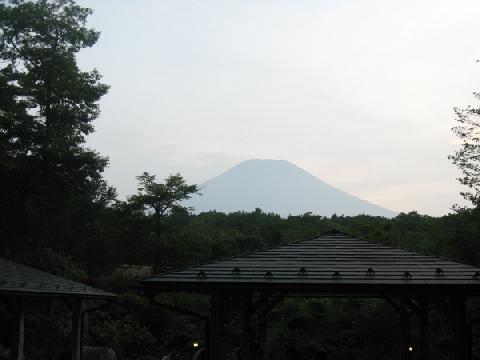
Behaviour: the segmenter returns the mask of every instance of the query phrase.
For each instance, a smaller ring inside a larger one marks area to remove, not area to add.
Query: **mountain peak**
[[[286,160],[268,159],[250,159],[242,162],[234,166],[230,169],[226,171],[232,170],[236,168],[250,168],[254,167],[259,168],[263,168],[267,167],[272,168],[279,168],[294,167],[300,169],[295,165]]]
[[[346,193],[324,182],[297,166],[285,160],[263,159],[251,159],[242,162],[202,184],[202,196],[195,196],[188,201],[188,205],[194,207],[198,213],[213,210],[224,212],[249,211],[259,208],[266,212],[278,213],[283,216],[294,215],[299,215],[309,212],[319,215],[330,216],[334,214],[341,215],[352,215],[365,214],[389,217],[396,216],[394,212]]]

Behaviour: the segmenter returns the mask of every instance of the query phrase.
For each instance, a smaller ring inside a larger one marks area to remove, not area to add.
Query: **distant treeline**
[[[141,265],[153,265],[157,272],[179,268],[202,262],[240,254],[251,251],[307,239],[333,229],[341,230],[355,236],[389,245],[422,251],[474,264],[480,265],[480,214],[478,210],[466,210],[440,217],[421,215],[415,212],[403,213],[391,219],[362,215],[351,217],[333,215],[329,217],[317,216],[309,214],[284,218],[277,215],[263,212],[259,209],[252,212],[238,212],[227,214],[212,211],[195,215],[183,211],[173,212],[161,220],[160,231],[155,216],[144,212],[129,212],[130,206],[124,202],[103,210],[103,215],[96,219],[97,231],[88,237],[69,244],[63,244],[56,250],[86,264],[91,275],[102,273],[122,264]]]
[[[190,265],[310,238],[332,229],[340,230],[361,238],[403,248],[418,250],[464,262],[480,265],[480,214],[478,210],[465,210],[440,217],[421,215],[415,212],[403,213],[391,219],[366,215],[325,217],[308,214],[283,218],[275,214],[263,212],[259,209],[252,212],[236,212],[228,214],[213,211],[194,215],[180,208],[160,218],[127,202],[119,202],[98,210],[95,220],[87,227],[66,237],[61,237],[57,243],[51,241],[48,249],[74,261],[93,278],[101,274],[109,273],[120,265],[134,265],[153,266],[155,272],[163,271],[185,267]],[[10,249],[11,256],[38,251],[17,240]]]

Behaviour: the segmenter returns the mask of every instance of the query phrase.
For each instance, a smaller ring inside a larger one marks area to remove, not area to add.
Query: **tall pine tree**
[[[101,177],[108,160],[85,146],[85,137],[95,129],[92,124],[99,114],[98,100],[108,91],[108,86],[101,83],[101,75],[95,70],[87,72],[79,69],[75,56],[81,49],[93,46],[99,38],[99,32],[86,27],[86,21],[92,10],[77,5],[71,0],[41,0],[37,1],[5,0],[0,2],[0,237],[0,249],[5,252],[22,251],[28,248],[48,247],[59,250],[70,248],[92,236],[88,232],[94,221],[95,212],[115,196],[114,190],[108,186]]]

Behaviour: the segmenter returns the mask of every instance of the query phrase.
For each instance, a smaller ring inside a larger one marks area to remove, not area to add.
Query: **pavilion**
[[[419,359],[429,360],[429,305],[440,304],[452,322],[456,360],[466,360],[471,358],[471,345],[467,322],[467,298],[480,295],[480,268],[434,256],[352,237],[343,232],[331,231],[312,239],[258,251],[212,262],[182,270],[153,276],[141,282],[146,294],[152,298],[162,292],[192,292],[210,295],[211,301],[208,332],[209,359],[222,360],[220,339],[227,295],[235,294],[243,299],[243,359],[250,359],[251,333],[251,322],[254,314],[262,318],[282,297],[297,296],[354,296],[383,298],[399,313],[401,328],[400,350],[402,360],[409,359],[409,350],[410,314],[417,316],[419,325]]]
[[[82,316],[87,310],[84,305],[84,300],[106,301],[113,299],[115,295],[80,283],[69,280],[23,264],[2,258],[0,258],[0,301],[6,304],[14,319],[14,325],[12,331],[11,360],[24,360],[25,309],[29,301],[35,298],[57,299],[65,301],[72,313],[72,360],[81,360]]]

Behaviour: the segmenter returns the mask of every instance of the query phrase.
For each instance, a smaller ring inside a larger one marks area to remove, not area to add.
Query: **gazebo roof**
[[[46,296],[55,297],[65,296],[87,298],[111,298],[115,296],[114,294],[107,292],[76,282],[49,273],[23,264],[2,258],[0,258],[0,295]]]
[[[326,293],[341,293],[426,292],[438,291],[438,292],[461,291],[472,293],[480,293],[480,268],[423,253],[385,245],[380,243],[359,239],[337,231],[332,231],[308,240],[289,244],[216,261],[178,271],[156,275],[142,281],[146,292],[154,293],[164,291],[189,291],[210,292],[220,290],[236,290]]]

